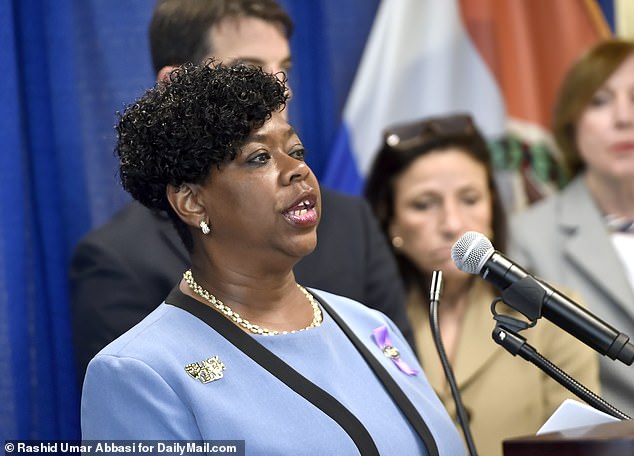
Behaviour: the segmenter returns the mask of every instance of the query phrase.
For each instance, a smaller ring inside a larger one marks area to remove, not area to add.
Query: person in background
[[[465,113],[418,120],[388,127],[384,135],[384,143],[372,166],[365,193],[393,250],[408,292],[407,312],[414,331],[419,358],[431,384],[449,411],[454,415],[455,406],[435,346],[429,322],[429,291],[432,272],[439,269],[443,275],[443,290],[438,309],[441,338],[454,373],[465,406],[476,447],[482,455],[502,455],[502,441],[507,438],[533,434],[571,393],[536,367],[510,354],[492,340],[491,334],[495,324],[489,309],[498,291],[479,277],[460,271],[451,260],[451,247],[466,231],[477,231],[488,237],[498,250],[505,250],[507,233],[506,216],[494,184],[492,168],[486,143],[470,116]],[[598,387],[598,363],[594,352],[546,320],[540,320],[537,325],[524,333],[530,344],[562,369],[592,390]],[[509,310],[511,316],[519,317],[517,312]]]
[[[82,393],[82,437],[86,440],[244,440],[249,455],[294,454],[421,454],[460,455],[465,453],[455,426],[425,378],[414,353],[392,322],[382,314],[344,297],[299,285],[292,270],[296,262],[316,248],[321,207],[320,189],[316,178],[305,162],[302,142],[283,114],[288,93],[284,80],[253,66],[212,64],[184,65],[169,75],[169,84],[156,85],[119,116],[117,150],[123,187],[148,208],[167,212],[189,252],[191,266],[163,303],[133,328],[110,344],[89,363]]]
[[[575,62],[563,81],[554,110],[553,133],[571,174],[575,177],[561,192],[515,216],[511,221],[511,239],[509,253],[515,261],[549,283],[577,292],[591,312],[618,330],[634,339],[634,41],[612,39],[598,43]],[[634,416],[634,371],[632,367],[603,356],[600,361],[601,388],[607,401],[628,415]]]
[[[87,364],[100,349],[140,321],[162,301],[190,263],[187,252],[164,212],[153,212],[137,202],[131,202],[102,227],[91,232],[78,243],[73,255],[70,272],[74,337],[79,378],[83,379]],[[292,32],[292,21],[275,0],[160,0],[155,7],[149,30],[152,58],[158,81],[162,81],[176,67],[187,62],[200,62],[211,55],[225,63],[239,62],[261,67],[271,73],[287,73],[291,66],[289,39]],[[323,215],[319,228],[319,244],[315,251],[301,260],[295,267],[295,273],[302,283],[358,300],[368,306],[382,311],[394,321],[411,344],[413,339],[405,311],[405,293],[398,276],[398,270],[369,207],[363,199],[343,195],[322,188]]]

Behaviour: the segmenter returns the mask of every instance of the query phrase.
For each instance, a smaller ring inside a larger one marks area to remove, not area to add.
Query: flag
[[[595,1],[574,0],[383,0],[379,7],[342,115],[342,120],[322,182],[327,186],[353,194],[361,193],[364,179],[380,146],[384,128],[398,122],[459,111],[471,113],[482,131],[492,142],[493,163],[499,171],[497,183],[507,187],[504,193],[506,206],[513,209],[541,196],[526,194],[527,177],[518,172],[532,152],[546,168],[531,163],[531,171],[539,173],[545,187],[534,189],[538,193],[546,193],[556,159],[548,156],[553,148],[547,131],[556,92],[567,68],[582,51],[610,33]]]
[[[630,39],[634,39],[634,3],[630,0],[614,0],[614,10],[616,10],[614,16],[614,27],[615,33],[620,37]]]

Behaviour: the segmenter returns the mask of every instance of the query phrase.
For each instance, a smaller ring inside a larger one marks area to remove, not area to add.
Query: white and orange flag
[[[343,112],[343,122],[323,180],[325,185],[352,193],[360,193],[365,176],[380,145],[384,128],[393,123],[460,111],[471,113],[481,129],[490,140],[493,161],[498,171],[498,183],[508,208],[512,210],[520,208],[557,188],[565,179],[557,165],[557,156],[548,133],[555,96],[567,69],[578,56],[598,40],[611,35],[596,0],[382,0]]]

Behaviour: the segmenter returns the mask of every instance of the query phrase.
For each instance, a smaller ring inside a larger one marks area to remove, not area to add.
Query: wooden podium
[[[542,435],[509,439],[503,442],[503,456],[616,456],[634,456],[634,420],[626,420],[593,426],[576,428],[558,432],[547,433]]]

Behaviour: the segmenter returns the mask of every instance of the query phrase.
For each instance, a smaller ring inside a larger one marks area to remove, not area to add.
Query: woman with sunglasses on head
[[[556,102],[553,119],[553,134],[573,179],[562,191],[515,217],[512,221],[512,238],[508,249],[513,259],[546,281],[574,290],[583,300],[591,312],[619,331],[634,339],[634,40],[613,39],[600,42],[579,58],[565,77]],[[634,368],[603,355],[600,359],[601,388],[606,400],[630,416],[634,416]]]
[[[429,290],[432,272],[439,269],[443,275],[443,291],[438,310],[442,341],[453,369],[466,411],[472,435],[479,453],[485,455],[501,455],[503,439],[535,433],[561,402],[572,394],[534,366],[510,354],[492,340],[491,334],[495,324],[489,309],[492,301],[499,293],[479,277],[458,270],[450,256],[452,245],[467,231],[478,231],[491,239],[496,249],[504,251],[506,242],[506,217],[495,187],[487,144],[469,115],[456,114],[396,125],[385,130],[384,143],[375,160],[367,181],[366,194],[393,249],[408,293],[408,315],[414,331],[418,355],[432,386],[452,415],[455,407],[434,343],[429,322]],[[595,389],[598,383],[597,362],[593,351],[546,321],[539,321],[536,326],[526,331],[524,335],[539,352],[590,389]]]

